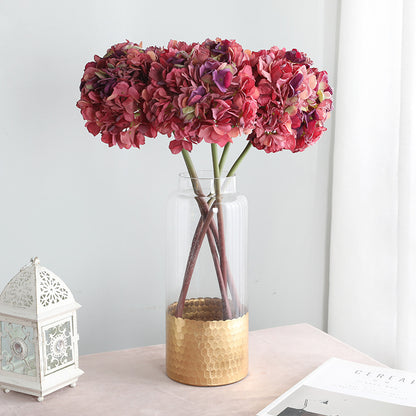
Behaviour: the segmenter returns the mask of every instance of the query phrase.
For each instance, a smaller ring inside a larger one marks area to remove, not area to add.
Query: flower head
[[[148,83],[151,64],[157,60],[157,51],[151,48],[144,50],[138,45],[130,42],[126,42],[112,46],[103,57],[95,56],[93,61],[86,64],[80,87],[81,97],[77,104],[81,111],[83,117],[86,121],[86,127],[94,135],[101,133],[101,140],[111,146],[117,145],[121,148],[139,147],[145,142],[145,137],[155,137],[158,131],[145,118],[141,110],[142,104],[141,93]]]
[[[332,107],[332,91],[328,83],[327,73],[312,67],[312,61],[304,54],[294,49],[289,51],[275,47],[257,52],[247,52],[234,40],[208,39],[201,43],[188,43],[171,40],[166,48],[151,47],[144,49],[139,45],[128,41],[112,46],[103,57],[95,56],[93,61],[86,64],[80,87],[81,97],[77,104],[80,109],[88,130],[94,135],[101,134],[101,140],[111,146],[117,145],[121,148],[140,147],[145,141],[145,137],[156,137],[157,133],[165,134],[172,138],[169,147],[174,154],[184,149],[191,151],[193,145],[203,141],[223,146],[239,135],[248,134],[248,138],[256,148],[271,152],[289,149],[294,152],[302,150],[317,140],[325,129],[324,123]]]
[[[324,123],[327,118],[332,107],[332,91],[328,83],[328,77],[326,71],[320,72],[312,66],[312,61],[304,54],[294,49],[290,51],[274,47],[269,50],[264,50],[252,53],[250,60],[259,93],[257,115],[254,130],[249,134],[248,138],[255,147],[269,153],[288,149],[294,152],[301,151],[318,140],[325,128]]]
[[[159,63],[153,63],[149,74],[151,80],[143,94],[145,98],[144,109],[147,119],[157,124],[157,131],[175,137],[170,146],[172,152],[177,153],[183,148],[191,151],[193,145],[203,140],[209,143],[216,143],[222,146],[240,134],[250,132],[254,125],[256,102],[256,90],[248,56],[237,42],[218,39],[214,41],[208,39],[200,44],[187,45],[183,42],[171,41],[166,49],[160,50]]]

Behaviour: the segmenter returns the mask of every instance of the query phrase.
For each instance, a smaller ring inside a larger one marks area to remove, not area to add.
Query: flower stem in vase
[[[179,298],[175,315],[178,317],[181,317],[183,313],[186,297],[187,292],[190,284],[193,272],[200,249],[202,245],[203,240],[213,216],[213,209],[211,208],[208,212],[204,222],[200,221],[197,226],[192,243],[190,253],[186,267],[182,289]]]
[[[231,319],[231,310],[227,295],[227,287],[223,279],[220,262],[217,252],[216,246],[219,240],[217,229],[213,220],[214,208],[214,203],[209,204],[205,199],[193,164],[189,154],[185,149],[182,152],[191,180],[194,191],[197,196],[195,198],[201,212],[201,217],[195,230],[193,239],[184,276],[182,287],[178,301],[175,316],[182,317],[187,294],[195,265],[205,234],[207,234],[209,245],[218,279],[221,295],[224,305],[224,319]]]
[[[204,238],[207,237],[217,276],[222,300],[223,300],[223,311],[224,319],[230,319],[235,316],[239,316],[242,309],[232,276],[229,270],[225,247],[224,223],[223,212],[221,202],[221,180],[220,175],[228,152],[227,143],[219,162],[216,144],[211,144],[212,162],[213,163],[215,196],[207,202],[202,190],[199,180],[190,155],[188,151],[182,149],[182,154],[189,174],[194,191],[196,195],[195,199],[198,204],[201,214],[198,224],[195,230],[186,267],[182,286],[176,309],[175,316],[182,317],[187,294],[196,262]],[[229,171],[227,177],[233,176],[240,164],[247,154],[251,147],[251,142],[248,143]],[[231,309],[227,291],[227,287],[229,288],[233,304],[232,311]],[[217,213],[217,218],[218,226],[216,226],[213,214]]]
[[[218,234],[218,249],[219,253],[222,276],[225,288],[227,286],[227,268],[228,270],[225,246],[224,223],[222,206],[221,201],[221,194],[220,173],[218,160],[217,145],[213,142],[211,146],[213,169],[214,175],[214,179],[215,199],[214,206],[217,210]]]

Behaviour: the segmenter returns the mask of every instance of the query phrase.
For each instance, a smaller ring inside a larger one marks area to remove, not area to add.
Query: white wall
[[[79,314],[80,346],[81,354],[164,342],[164,240],[165,203],[169,193],[176,188],[176,174],[184,169],[181,157],[170,155],[166,136],[151,140],[140,150],[111,149],[89,134],[75,104],[79,97],[78,87],[84,66],[96,54],[103,55],[109,46],[127,39],[148,45],[164,45],[172,38],[189,41],[201,41],[208,37],[234,38],[246,48],[256,50],[274,45],[306,51],[320,69],[327,69],[334,86],[337,12],[338,2],[333,0],[231,2],[212,0],[208,2],[127,0],[109,1],[2,0],[0,4],[1,97],[0,102],[0,289],[33,256],[39,256],[42,263],[63,278],[83,306]],[[239,190],[248,196],[250,210],[249,288],[251,329],[305,321],[322,328],[326,326],[328,225],[328,192],[332,140],[330,130],[315,146],[301,154],[282,153],[271,155],[253,149],[239,171]],[[193,156],[200,169],[209,167],[209,147],[201,145]],[[236,140],[235,155],[241,150],[245,140]]]

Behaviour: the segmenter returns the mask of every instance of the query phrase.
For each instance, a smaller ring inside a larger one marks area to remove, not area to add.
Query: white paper
[[[381,367],[376,367],[333,358],[326,362],[260,412],[257,416],[289,416],[293,415],[344,416],[416,416],[416,375],[408,372]]]
[[[333,358],[321,367],[319,372],[312,373],[311,377],[305,380],[305,384],[314,387],[325,390],[396,404],[416,407],[416,375],[408,372],[387,368],[370,366]]]

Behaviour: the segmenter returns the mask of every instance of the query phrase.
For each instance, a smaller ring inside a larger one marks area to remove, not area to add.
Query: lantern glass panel
[[[1,370],[23,375],[36,377],[36,361],[34,337],[34,328],[30,326],[5,321],[1,321],[1,349],[2,355]]]

